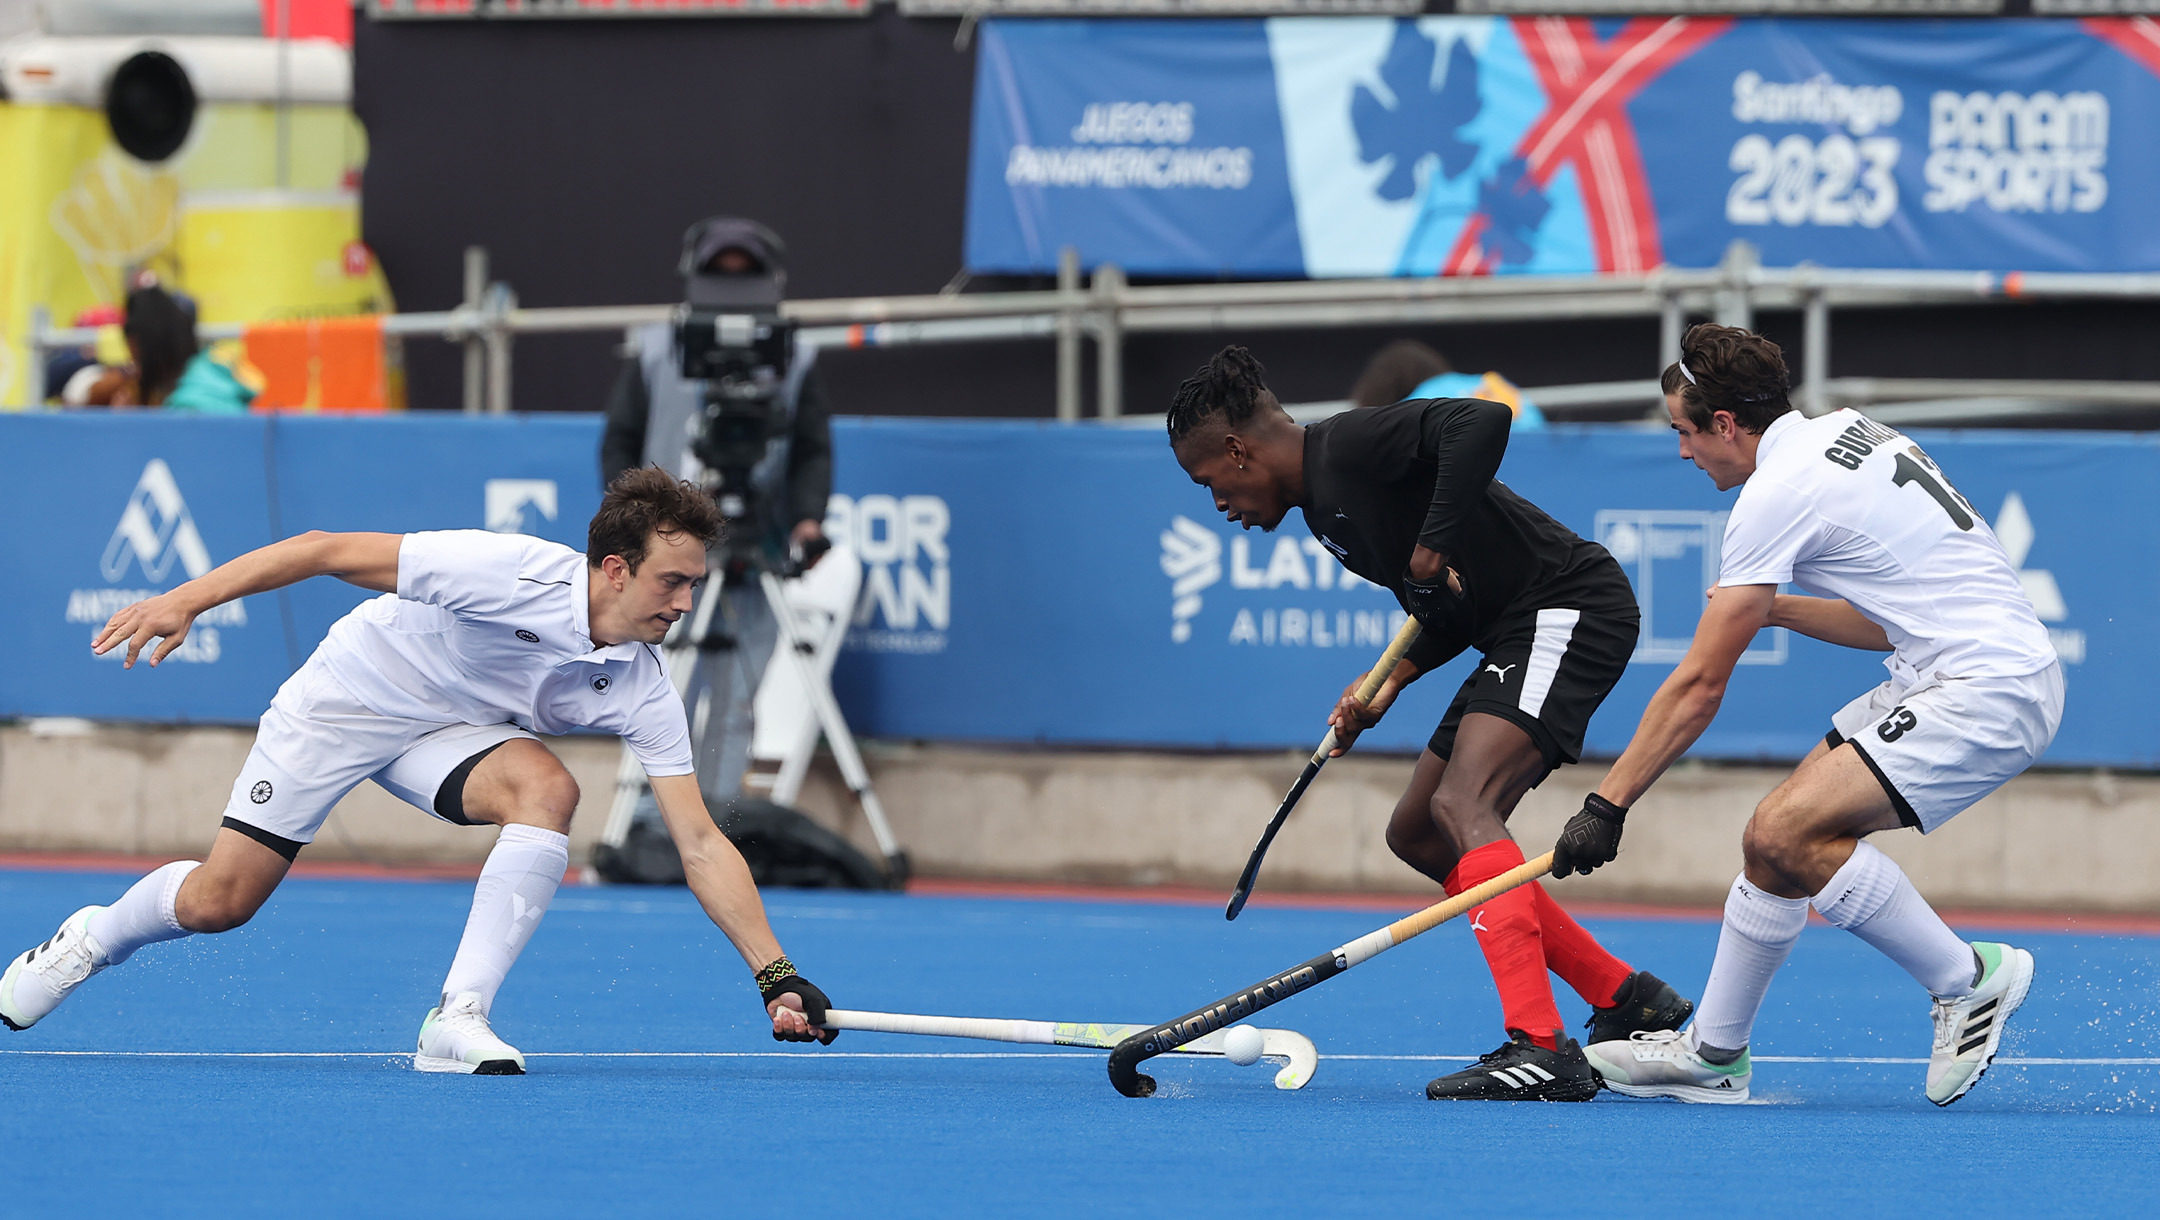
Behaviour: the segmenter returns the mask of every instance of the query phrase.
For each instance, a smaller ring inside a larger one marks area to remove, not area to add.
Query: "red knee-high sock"
[[[1546,964],[1594,1008],[1611,1006],[1619,988],[1633,972],[1630,966],[1608,952],[1551,898],[1540,882],[1525,887],[1534,894]]]
[[[1493,975],[1501,1001],[1505,1027],[1525,1033],[1537,1044],[1553,1050],[1562,1025],[1549,983],[1536,898],[1530,887],[1519,887],[1479,905],[1471,911],[1471,927]],[[1443,886],[1451,896],[1460,893],[1525,862],[1519,846],[1509,839],[1481,846],[1464,855]]]

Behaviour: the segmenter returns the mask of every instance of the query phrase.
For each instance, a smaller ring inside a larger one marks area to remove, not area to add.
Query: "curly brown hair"
[[[688,532],[709,547],[723,534],[724,518],[709,494],[696,484],[677,479],[657,466],[627,469],[610,482],[600,506],[588,526],[587,562],[596,568],[608,554],[622,557],[633,574],[646,556],[653,533]]]
[[[1699,430],[1709,431],[1715,411],[1729,411],[1742,429],[1759,435],[1772,421],[1793,409],[1789,397],[1790,379],[1780,346],[1746,329],[1703,323],[1691,327],[1683,336],[1680,361],[1666,368],[1660,381],[1663,394],[1679,396],[1684,413]]]

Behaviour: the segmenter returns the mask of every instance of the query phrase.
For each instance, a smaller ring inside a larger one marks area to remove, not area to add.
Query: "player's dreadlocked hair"
[[[1171,444],[1176,445],[1210,418],[1220,414],[1228,426],[1235,427],[1249,421],[1257,410],[1270,407],[1280,409],[1279,402],[1265,384],[1263,368],[1245,347],[1231,344],[1214,355],[1207,364],[1181,383],[1168,410],[1166,423]]]
[[[1774,420],[1792,409],[1788,394],[1790,379],[1780,346],[1762,336],[1740,328],[1704,323],[1691,327],[1682,338],[1681,360],[1666,368],[1660,381],[1663,394],[1679,394],[1683,411],[1698,429],[1710,430],[1714,411],[1730,411],[1741,428],[1759,434]]]

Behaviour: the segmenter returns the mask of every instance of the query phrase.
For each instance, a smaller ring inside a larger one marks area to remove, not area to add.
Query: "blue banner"
[[[1159,430],[985,422],[855,421],[836,435],[838,482],[827,529],[866,560],[866,594],[834,681],[857,729],[877,737],[1193,748],[1311,747],[1341,689],[1372,665],[1401,619],[1390,595],[1343,572],[1293,514],[1274,535],[1231,529],[1175,465]],[[2160,555],[2160,439],[2116,435],[1921,433],[1928,450],[1996,526],[2069,666],[2069,710],[2050,762],[2144,767],[2160,763],[2160,740],[2139,710],[2160,669],[2152,648],[2160,573],[2129,556]],[[1589,750],[1610,756],[1625,746],[1649,697],[1686,650],[1711,583],[1731,495],[1717,492],[1662,431],[1562,426],[1514,436],[1501,475],[1510,485],[1621,559],[1644,607],[1643,632],[1633,664],[1590,728]],[[1695,757],[1796,759],[1822,737],[1832,711],[1885,678],[1881,658],[1772,630],[1758,636]],[[1466,656],[1414,686],[1360,748],[1420,748],[1472,663]]]
[[[1177,468],[1158,429],[991,422],[845,420],[835,422],[836,484],[826,528],[865,561],[864,595],[834,684],[858,733],[881,738],[1176,748],[1310,748],[1338,692],[1376,658],[1401,619],[1389,595],[1344,573],[1293,517],[1275,534],[1233,531]],[[206,614],[185,648],[157,670],[126,673],[87,649],[93,630],[125,602],[172,586],[258,545],[308,529],[400,531],[479,527],[529,532],[579,546],[597,499],[597,417],[190,418],[92,413],[0,417],[0,558],[16,576],[0,624],[18,648],[0,677],[0,717],[73,716],[120,720],[251,723],[336,617],[370,594],[325,578]],[[2160,438],[2117,434],[1921,433],[1928,450],[1996,527],[2069,668],[2069,708],[2050,763],[2132,767],[2160,766],[2146,695],[2160,682],[2160,564]],[[1514,435],[1501,477],[1579,532],[1602,541],[1626,566],[1645,614],[1635,662],[1591,726],[1590,751],[1615,754],[1693,634],[1731,500],[1678,455],[1664,432],[1566,426]],[[1882,679],[1880,658],[1769,630],[1756,639],[1696,757],[1789,760],[1819,740],[1832,710]],[[1414,686],[1363,748],[1418,748],[1471,664],[1466,657]]]
[[[1956,20],[1802,20],[1672,16],[1616,20],[1460,17],[1168,21],[986,20],[980,32],[965,258],[978,272],[1049,273],[1062,246],[1143,275],[1276,277],[1643,271],[1659,265],[1712,266],[1735,238],[1755,242],[1770,265],[2049,271],[2160,270],[2160,234],[2139,204],[2160,187],[2160,145],[2134,135],[2160,121],[2160,23],[2148,18]]]
[[[0,717],[61,715],[113,720],[252,723],[335,620],[372,593],[325,578],[222,606],[199,619],[184,645],[155,670],[122,671],[119,650],[96,658],[88,648],[93,634],[118,609],[276,539],[312,529],[400,532],[483,527],[530,533],[580,547],[599,498],[595,417],[472,418],[431,414],[356,419],[326,416],[176,417],[151,412],[0,415],[1,563],[17,576],[0,621],[19,646],[17,661],[0,674]]]

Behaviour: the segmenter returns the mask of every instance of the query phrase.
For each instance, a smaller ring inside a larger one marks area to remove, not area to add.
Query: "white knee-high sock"
[[[1828,922],[1858,936],[1902,966],[1932,994],[1941,997],[1964,996],[1972,991],[1976,966],[1973,950],[1933,911],[1895,862],[1864,839],[1812,903]]]
[[[525,825],[505,825],[484,866],[461,942],[442,987],[445,1000],[464,992],[479,993],[483,1012],[488,1010],[505,977],[545,914],[568,867],[568,837],[562,833]]]
[[[89,931],[104,949],[108,964],[119,964],[144,945],[193,934],[176,920],[175,903],[183,880],[200,865],[195,861],[178,861],[161,866],[138,881],[114,903],[91,915]]]
[[[1808,900],[1789,899],[1766,893],[1747,881],[1743,873],[1730,889],[1714,965],[1694,1017],[1696,1044],[1735,1051],[1748,1047],[1753,1024],[1772,977],[1787,958],[1806,924]]]

